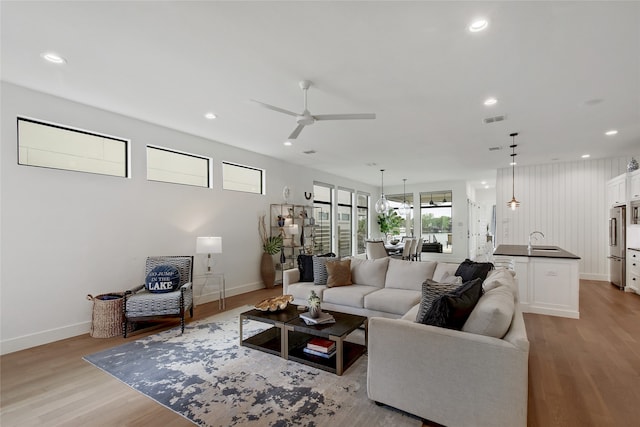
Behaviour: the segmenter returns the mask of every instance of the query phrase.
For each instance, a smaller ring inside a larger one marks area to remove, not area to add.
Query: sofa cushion
[[[424,323],[425,316],[430,309],[434,301],[441,296],[445,294],[453,291],[460,287],[460,284],[442,283],[437,282],[427,279],[422,285],[422,290],[419,308],[416,317],[414,318],[416,323]]]
[[[328,273],[327,286],[328,287],[348,286],[352,284],[351,275],[351,259],[345,259],[343,260],[332,260],[325,263],[326,268]]]
[[[400,314],[406,313],[420,301],[420,292],[410,290],[385,288],[366,295],[364,299],[364,308],[372,310],[380,311],[389,313]]]
[[[475,307],[462,327],[462,331],[499,338],[502,339],[509,329],[512,321],[515,310],[514,296],[511,288],[507,285],[500,285],[486,292],[479,300]]]
[[[313,268],[314,284],[319,285],[326,285],[328,277],[328,273],[326,269],[325,263],[330,260],[336,257],[328,256],[321,256],[313,255]]]
[[[386,274],[390,258],[370,259],[363,259],[353,257],[355,258],[351,258],[351,268],[352,282],[355,284],[374,286],[380,288],[384,287],[385,284]]]
[[[450,276],[454,276],[456,271],[459,266],[459,263],[454,263],[438,262],[433,275],[432,280],[439,282],[443,282],[445,277]]]
[[[399,260],[390,258],[385,281],[385,288],[395,288],[421,291],[421,287],[423,282],[428,279],[432,279],[437,263],[429,261],[424,262]]]
[[[400,319],[406,321],[415,322],[420,306],[420,304],[417,304],[413,307],[403,315]]]
[[[476,278],[480,278],[484,280],[489,272],[493,268],[493,264],[489,262],[484,263],[480,263],[465,259],[459,266],[455,273],[456,276],[461,276],[464,283],[472,280]]]
[[[514,293],[514,297],[517,301],[517,287],[514,279],[515,273],[514,271],[502,268],[501,268],[490,271],[483,283],[483,288],[485,292],[487,292],[495,288],[502,286],[509,286]]]
[[[451,293],[445,294],[435,300],[425,316],[423,323],[430,325],[460,330],[475,307],[482,294],[482,279],[478,278],[467,282]]]
[[[362,308],[364,307],[364,297],[370,293],[378,291],[378,288],[364,285],[353,285],[349,286],[328,288],[323,291],[322,301],[325,302],[340,305]]]
[[[322,299],[326,286],[320,285],[316,285],[310,282],[300,282],[288,287],[287,293],[294,296],[294,300],[301,300],[306,302],[312,290]]]

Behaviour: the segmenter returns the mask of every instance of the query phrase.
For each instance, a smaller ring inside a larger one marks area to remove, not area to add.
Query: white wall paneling
[[[598,159],[530,166],[515,166],[515,195],[522,205],[513,212],[506,204],[512,197],[512,186],[511,168],[499,169],[497,175],[496,195],[497,217],[497,244],[527,244],[529,233],[535,230],[545,233],[545,239],[539,240],[535,244],[556,245],[581,257],[579,268],[581,278],[599,280],[608,280],[608,242],[607,229],[608,207],[606,199],[606,181],[626,171],[626,165],[631,158],[620,158]]]
[[[91,316],[91,304],[84,296],[125,290],[143,282],[145,257],[152,255],[194,255],[196,236],[211,235],[223,237],[223,253],[216,256],[216,272],[225,272],[228,296],[260,288],[259,263],[261,248],[257,227],[258,214],[268,213],[270,203],[281,203],[284,184],[291,187],[292,203],[305,204],[304,192],[312,192],[314,179],[372,194],[376,193],[374,187],[205,139],[3,82],[1,88],[2,93],[1,168],[1,268],[0,272],[1,352],[5,353],[88,332]],[[131,179],[17,165],[16,119],[18,115],[25,116],[130,139],[132,170]],[[146,181],[146,144],[152,144],[213,158],[213,189],[158,182]],[[221,161],[249,165],[266,170],[266,195],[222,190]],[[201,275],[206,267],[206,257],[195,254],[194,275]]]

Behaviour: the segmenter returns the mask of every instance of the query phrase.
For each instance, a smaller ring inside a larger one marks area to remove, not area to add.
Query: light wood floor
[[[541,315],[525,314],[525,321],[531,346],[529,372],[529,426],[634,426],[640,419],[640,296],[622,292],[603,282],[581,281],[580,303],[581,319],[575,320]],[[82,356],[106,349],[157,331],[158,329],[137,333],[128,338],[95,339],[85,335],[6,355],[0,358],[1,372],[0,426],[192,426],[190,422],[82,360]],[[264,298],[281,293],[281,288],[253,292],[228,298],[227,309],[254,303]],[[219,312],[215,302],[196,307],[194,318],[201,319]]]

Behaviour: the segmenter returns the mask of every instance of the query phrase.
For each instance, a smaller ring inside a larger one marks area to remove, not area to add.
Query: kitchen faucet
[[[532,248],[532,242],[531,244],[532,237],[536,234],[540,234],[542,237],[543,238],[545,237],[543,233],[539,231],[534,231],[529,234],[528,249],[528,251],[531,252]]]

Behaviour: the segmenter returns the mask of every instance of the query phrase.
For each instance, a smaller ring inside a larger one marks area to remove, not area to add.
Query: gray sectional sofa
[[[461,330],[448,329],[415,322],[422,294],[422,284],[425,280],[444,281],[455,273],[458,264],[424,261],[405,261],[389,258],[370,260],[351,258],[352,285],[329,288],[309,282],[299,282],[298,269],[284,271],[283,293],[294,295],[294,304],[304,305],[311,289],[319,295],[324,309],[368,316],[368,397],[378,403],[389,405],[433,422],[448,426],[527,426],[528,364],[529,345],[522,313],[518,305],[518,289],[516,280],[510,271],[502,269],[492,270],[483,283],[484,292]]]

